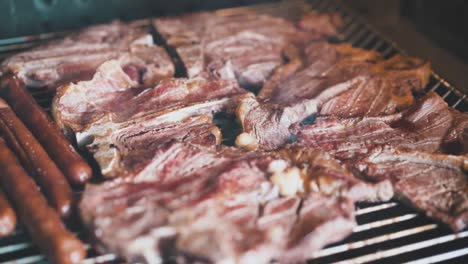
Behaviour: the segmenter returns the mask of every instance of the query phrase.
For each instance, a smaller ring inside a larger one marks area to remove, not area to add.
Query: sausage
[[[13,111],[4,100],[0,99],[0,133],[11,149],[15,152],[22,164],[35,179],[46,195],[50,203],[57,211],[62,216],[68,216],[72,208],[73,194],[72,190],[65,177],[40,144],[31,133],[18,118]]]
[[[16,215],[5,195],[1,190],[0,193],[0,237],[8,236],[8,235],[12,234],[16,227]]]
[[[39,190],[37,186],[21,165],[13,152],[9,149],[4,140],[0,137],[0,167],[2,171],[0,174],[0,182],[1,186],[7,186],[4,190],[8,197],[15,207],[19,219],[25,227],[32,239],[49,260],[54,263],[67,264],[79,263],[85,258],[86,252],[84,244],[65,228],[58,215],[48,204],[46,200]]]
[[[36,102],[26,89],[24,83],[16,77],[12,76],[5,76],[2,85],[2,92],[5,97],[17,115],[30,130],[62,171],[71,184],[81,185],[88,181],[92,175],[92,169],[76,151],[67,139],[63,135],[56,125],[51,120],[47,114]]]

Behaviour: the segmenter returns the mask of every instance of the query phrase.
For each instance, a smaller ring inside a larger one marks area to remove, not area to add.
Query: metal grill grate
[[[468,263],[468,230],[455,234],[448,228],[430,219],[397,201],[392,201],[384,203],[357,203],[357,218],[358,226],[354,228],[353,234],[341,242],[330,245],[324,249],[315,253],[314,257],[308,263],[410,263],[414,264],[429,263]],[[360,48],[377,50],[387,57],[404,52],[393,43],[380,34],[370,25],[357,16],[339,0],[334,1],[326,0],[312,0],[307,3],[294,1],[292,5],[297,5],[292,10],[305,10],[311,8],[320,12],[336,11],[341,13],[345,22],[345,26],[341,33],[341,40],[349,42]],[[24,264],[29,263],[48,263],[22,230],[18,229],[13,235],[0,240],[0,262]],[[435,91],[440,95],[454,108],[464,112],[468,112],[468,100],[466,95],[452,86],[434,72],[426,91]],[[40,35],[0,40],[0,59],[12,54],[37,45],[45,41],[63,36],[67,32],[61,32]],[[277,3],[253,7],[245,7],[219,11],[220,13],[247,12],[257,9],[269,13],[287,13],[281,11],[285,6],[290,8],[291,4],[286,5]],[[104,263],[120,263],[113,254],[99,255],[88,245],[88,258],[83,262],[87,264]],[[34,94],[39,103],[46,108],[50,102],[50,95],[39,91]],[[87,241],[79,225],[70,224],[70,229],[85,241]],[[142,20],[135,24],[140,27],[149,25],[149,20]]]

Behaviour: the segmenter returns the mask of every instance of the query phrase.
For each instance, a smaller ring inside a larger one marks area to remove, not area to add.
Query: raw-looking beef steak
[[[289,162],[266,153],[246,152],[233,148],[221,147],[216,150],[178,142],[173,142],[157,149],[154,158],[127,176],[98,185],[87,185],[80,206],[80,213],[85,224],[92,233],[101,249],[121,256],[131,262],[158,263],[172,256],[179,256],[203,262],[218,263],[268,263],[275,259],[281,262],[293,262],[304,261],[324,245],[341,239],[350,233],[354,225],[354,207],[352,201],[342,197],[330,197],[318,192],[310,193],[302,197],[296,196],[291,197],[279,195],[279,189],[267,178],[296,169],[290,166],[278,166]]]
[[[203,75],[223,79],[233,79],[238,81],[240,86],[255,90],[260,88],[276,67],[282,65],[284,61],[283,50],[289,46],[302,45],[313,39],[323,39],[337,34],[337,29],[342,24],[339,16],[335,14],[312,14],[305,17],[296,25],[282,18],[258,14],[243,14],[224,16],[214,13],[203,12],[177,17],[159,18],[154,20],[153,25],[171,47],[175,48],[187,72],[188,78]]]
[[[146,86],[153,85],[160,79],[172,76],[174,72],[174,66],[170,58],[164,49],[154,44],[151,34],[134,26],[115,21],[117,22],[89,27],[76,34],[71,35],[63,39],[54,41],[34,49],[17,54],[5,60],[0,66],[0,72],[4,74],[11,73],[19,77],[30,88],[44,88],[53,90],[63,84],[74,81],[87,80],[91,79],[99,65],[108,60],[117,58],[127,54],[138,58],[146,63],[148,67],[143,74]]]
[[[467,147],[468,143],[465,132],[468,118],[468,114],[451,109],[441,97],[434,93],[430,93],[404,112],[392,115],[377,117],[372,117],[341,119],[333,117],[318,117],[313,125],[297,125],[292,129],[292,133],[298,133],[296,144],[323,150],[342,160],[349,160],[361,156],[366,156],[376,146],[398,146],[431,153],[438,152],[453,154],[458,154]],[[453,142],[457,142],[457,153],[451,153]]]
[[[286,65],[277,69],[256,98],[247,95],[241,102],[237,111],[238,118],[241,122],[243,132],[236,142],[240,147],[251,148],[275,149],[287,143],[290,135],[288,130],[290,126],[302,121],[312,115],[328,115],[340,117],[370,117],[391,114],[409,107],[414,101],[413,93],[422,92],[427,83],[430,72],[429,65],[417,59],[399,56],[384,61],[376,52],[354,48],[347,44],[335,45],[323,42],[314,42],[306,47],[303,57],[299,54]]]
[[[172,139],[176,139],[206,145],[220,144],[221,136],[220,130],[212,123],[212,114],[218,112],[232,112],[235,105],[236,97],[247,92],[238,87],[236,82],[220,80],[209,81],[202,78],[184,79],[177,79],[171,78],[163,80],[153,88],[145,88],[138,75],[131,74],[135,71],[138,72],[146,66],[134,64],[128,66],[126,58],[106,62],[100,66],[92,80],[79,82],[62,87],[54,99],[52,111],[56,121],[65,131],[70,130],[75,134],[79,145],[86,145],[100,166],[102,174],[107,177],[122,175],[148,157],[152,157],[152,152],[159,144]]]
[[[371,180],[375,180],[379,181],[385,179],[391,180],[394,186],[395,192],[415,206],[423,211],[427,215],[443,222],[450,226],[455,231],[460,231],[468,226],[468,158],[465,156],[456,156],[440,154],[433,154],[415,151],[398,150],[390,147],[378,148],[371,152],[368,157],[357,163],[356,167],[367,177]]]

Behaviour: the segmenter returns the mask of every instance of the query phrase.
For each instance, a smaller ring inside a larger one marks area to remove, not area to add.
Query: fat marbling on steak
[[[246,95],[237,108],[237,116],[241,123],[244,133],[240,135],[237,141],[238,146],[252,148],[274,149],[286,144],[290,136],[288,128],[314,114],[347,117],[377,116],[394,113],[410,106],[414,100],[413,94],[422,92],[427,83],[430,72],[429,65],[417,59],[407,57],[397,56],[385,61],[375,52],[354,48],[347,44],[336,45],[319,41],[311,43],[305,48],[303,57],[296,53],[297,59],[291,60],[289,64],[277,69],[271,78],[264,86],[256,98]]]
[[[312,14],[304,17],[297,25],[282,18],[259,14],[236,14],[223,16],[216,13],[202,12],[176,17],[156,18],[153,23],[156,29],[166,41],[168,45],[176,50],[186,70],[188,77],[207,76],[223,79],[233,79],[238,81],[241,87],[258,90],[273,71],[277,67],[284,63],[284,49],[289,46],[302,45],[314,39],[321,39],[336,35],[341,23],[340,17],[336,14]]]
[[[146,62],[148,66],[146,71],[141,73],[144,77],[145,84],[149,86],[163,78],[172,76],[174,72],[174,66],[170,58],[164,49],[154,44],[151,34],[134,26],[116,21],[111,23],[89,27],[77,33],[60,40],[55,40],[31,50],[19,53],[7,59],[0,64],[0,72],[4,74],[9,73],[15,74],[30,88],[44,88],[53,90],[63,84],[74,81],[91,79],[99,65],[108,60],[117,58],[126,54],[137,57]]]
[[[77,136],[77,140],[80,145],[86,145],[98,163],[104,176],[111,177],[124,174],[147,157],[152,157],[152,151],[160,144],[168,140],[174,139],[207,145],[219,144],[221,137],[220,131],[212,122],[212,114],[218,112],[233,112],[237,96],[247,92],[238,86],[236,82],[222,80],[212,81],[201,78],[183,79],[168,78],[163,80],[154,87],[146,88],[139,75],[132,73],[144,71],[146,64],[137,64],[125,56],[117,60],[113,60],[103,63],[98,69],[92,80],[69,84],[61,88],[54,99],[52,111],[55,119],[65,132],[70,130]]]
[[[329,153],[343,162],[357,176],[371,182],[391,181],[395,193],[423,211],[428,215],[446,223],[456,231],[460,231],[466,227],[468,222],[468,199],[467,166],[468,162],[465,150],[468,143],[465,131],[467,127],[468,114],[451,109],[441,97],[434,93],[430,93],[410,108],[400,113],[386,116],[342,119],[331,117],[318,117],[315,124],[297,127],[298,139],[295,145],[319,149]],[[453,156],[445,153],[460,155]]]
[[[295,186],[301,189],[302,192],[318,192],[332,196],[342,196],[357,202],[362,201],[373,202],[390,200],[393,196],[393,188],[391,183],[387,178],[380,181],[367,182],[362,179],[358,178],[339,161],[327,153],[313,148],[298,146],[288,146],[277,151],[279,156],[289,161],[295,166],[299,168],[301,177],[300,184]],[[297,191],[287,184],[291,181],[290,177],[276,178],[272,178],[280,188],[284,185],[290,188],[286,191],[294,195]],[[283,181],[283,185],[277,184]]]
[[[334,117],[318,117],[314,124],[302,126],[297,125],[291,129],[292,134],[297,132],[297,140],[296,144],[321,149],[342,160],[349,160],[361,156],[366,156],[374,146],[385,146],[403,147],[430,153],[437,153],[459,154],[462,150],[466,149],[468,144],[465,131],[468,127],[468,114],[459,112],[449,107],[441,97],[434,93],[429,93],[408,109],[399,113],[385,116],[341,119]],[[457,152],[454,153],[453,142],[457,142]]]
[[[468,226],[468,158],[465,156],[456,156],[441,154],[433,154],[422,152],[397,149],[390,147],[380,147],[373,150],[368,156],[357,163],[356,167],[370,180],[379,180],[388,179],[392,181],[396,193],[422,211],[427,215],[443,222],[450,226],[455,231],[460,231]]]
[[[351,232],[354,225],[354,207],[352,201],[343,197],[330,197],[318,192],[312,192],[299,196],[283,196],[279,194],[279,188],[269,181],[269,177],[288,177],[291,171],[299,170],[283,159],[262,152],[246,152],[230,147],[207,148],[179,142],[171,142],[158,148],[153,158],[140,166],[127,176],[97,185],[87,185],[80,206],[80,213],[85,224],[92,233],[101,249],[119,255],[130,261],[149,263],[158,263],[175,255],[203,262],[222,263],[268,263],[275,259],[281,262],[296,262],[305,260],[325,245],[343,238]]]

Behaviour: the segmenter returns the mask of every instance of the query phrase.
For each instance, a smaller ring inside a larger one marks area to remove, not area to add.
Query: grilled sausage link
[[[16,225],[16,215],[5,195],[1,190],[0,192],[0,237],[8,236],[8,235],[12,234],[15,229]]]
[[[86,252],[83,243],[79,240],[65,228],[56,212],[49,206],[32,179],[27,174],[12,151],[8,147],[3,139],[0,137],[0,166],[1,170],[0,177],[0,182],[1,186],[9,186],[4,190],[16,209],[19,219],[23,223],[32,239],[46,256],[50,260],[54,263],[66,264],[79,263],[85,258]]]
[[[31,176],[33,176],[46,195],[53,208],[57,210],[61,216],[68,216],[72,208],[73,197],[73,193],[70,186],[65,177],[40,144],[18,118],[13,111],[4,100],[0,99],[0,134],[6,141],[9,147],[15,152],[22,164],[27,170]]]
[[[2,92],[7,100],[18,116],[30,130],[46,150],[50,156],[72,184],[82,185],[92,177],[92,171],[90,167],[82,158],[54,124],[49,117],[44,111],[36,102],[26,89],[24,83],[16,77],[9,76],[4,78]]]

